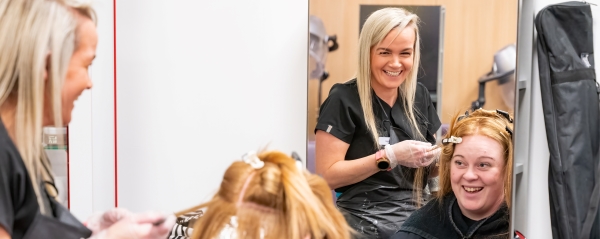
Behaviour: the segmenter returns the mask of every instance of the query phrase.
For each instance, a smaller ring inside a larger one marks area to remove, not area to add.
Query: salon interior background
[[[215,190],[226,167],[244,152],[269,144],[271,148],[298,152],[304,158],[308,132],[313,128],[306,121],[314,118],[307,108],[308,89],[313,90],[313,82],[307,82],[307,42],[309,4],[307,0],[270,1],[266,0],[245,1],[241,0],[204,2],[177,0],[93,0],[99,19],[98,26],[99,36],[98,55],[92,67],[93,89],[84,93],[76,104],[73,123],[69,126],[70,190],[71,210],[82,220],[94,211],[105,210],[116,205],[137,211],[150,210],[176,211],[206,200]],[[444,5],[446,9],[443,102],[460,102],[466,106],[475,98],[474,82],[482,74],[489,71],[493,52],[510,41],[503,42],[504,37],[516,39],[512,32],[490,37],[516,21],[516,16],[500,14],[516,6],[501,0],[456,1],[402,1],[313,0],[325,6],[336,3],[355,4],[343,7],[338,14],[359,9],[357,4]],[[529,96],[525,128],[515,132],[530,134],[525,153],[537,157],[524,167],[523,177],[533,186],[520,189],[528,192],[523,200],[525,215],[518,220],[525,228],[528,238],[551,238],[547,198],[547,152],[539,92],[530,60],[530,70],[520,77],[528,77],[528,88],[523,95]],[[532,22],[534,13],[545,5],[560,2],[553,0],[514,0],[527,7],[519,28],[523,42],[529,42],[529,48],[518,47],[518,56],[534,54]],[[324,83],[324,96],[337,76],[342,81],[349,79],[353,73],[350,63],[355,55],[338,56],[336,51],[330,55],[326,66],[333,76]],[[486,108],[503,108],[498,92],[493,90],[494,84],[488,84]],[[504,22],[486,30],[469,30],[485,23],[491,17]],[[490,45],[489,52],[471,52],[467,49],[473,45]],[[454,109],[443,109],[441,117],[445,123]],[[462,45],[465,51],[452,52],[451,42]],[[345,32],[358,36],[355,22]],[[466,13],[465,8],[479,9],[477,16]],[[352,43],[339,40],[343,47],[351,47]],[[337,20],[325,24],[343,24],[339,16]],[[347,68],[333,74],[335,66]],[[471,37],[486,37],[481,41],[474,41]],[[464,27],[448,28],[451,23]],[[317,11],[313,2],[310,6],[311,11]],[[316,102],[308,102],[313,108]]]

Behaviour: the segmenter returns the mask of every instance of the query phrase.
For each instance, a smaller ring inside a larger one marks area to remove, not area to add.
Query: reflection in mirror
[[[421,57],[417,80],[428,88],[430,99],[441,124],[435,133],[438,144],[455,115],[466,110],[480,108],[491,110],[499,109],[513,115],[515,87],[514,68],[515,70],[518,0],[463,1],[441,0],[411,0],[397,1],[377,0],[373,1],[359,0],[310,0],[309,5],[310,33],[308,95],[308,130],[307,167],[313,172],[318,171],[316,165],[316,139],[315,130],[321,106],[328,97],[333,85],[346,82],[355,78],[358,72],[359,52],[359,35],[365,21],[369,14],[379,9],[391,6],[404,8],[418,15],[421,21],[419,27]],[[437,190],[435,180],[429,180],[425,189],[425,197],[431,196]],[[329,182],[333,189],[340,185]],[[328,51],[335,45],[336,51]],[[375,160],[371,154],[370,160]]]
[[[43,145],[45,153],[50,163],[50,169],[54,177],[52,182],[45,185],[49,193],[56,193],[56,199],[66,207],[70,206],[69,202],[68,179],[68,140],[67,127],[43,127]]]

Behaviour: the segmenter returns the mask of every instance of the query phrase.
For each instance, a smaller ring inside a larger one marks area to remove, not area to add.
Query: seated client
[[[429,239],[474,238],[509,238],[509,210],[510,206],[513,157],[512,130],[512,120],[508,113],[499,110],[493,111],[479,109],[469,114],[455,117],[448,132],[442,141],[443,145],[439,164],[439,190],[437,198],[415,212],[411,215],[392,239],[416,239],[425,238]]]

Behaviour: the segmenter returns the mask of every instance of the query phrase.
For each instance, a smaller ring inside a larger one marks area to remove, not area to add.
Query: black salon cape
[[[409,218],[402,226],[399,232],[389,239],[502,239],[509,239],[509,217],[507,205],[503,203],[499,210],[489,217],[476,222],[469,226],[460,212],[457,203],[455,195],[452,193],[443,198],[443,203],[440,207],[439,200],[431,200],[429,203],[413,213]]]
[[[0,226],[5,229],[12,239],[75,239],[86,238],[90,236],[91,232],[83,225],[61,205],[52,199],[49,199],[52,210],[53,217],[45,216],[41,214],[34,189],[26,168],[16,147],[8,135],[6,129],[0,119]]]
[[[413,180],[416,169],[399,166],[388,172],[379,172],[360,182],[335,189],[336,192],[341,193],[336,202],[337,206],[344,214],[350,226],[366,238],[387,238],[397,231],[402,223],[416,208],[413,193]],[[378,150],[365,123],[362,107],[360,102],[356,80],[352,80],[345,83],[333,85],[328,97],[321,107],[317,124],[315,131],[322,130],[349,144],[345,157],[345,161],[361,158],[373,154]],[[384,120],[389,119],[399,135],[399,141],[416,139],[407,117],[404,113],[402,97],[398,97],[398,99],[392,107],[373,94],[373,107],[378,133],[382,138],[390,135],[388,128],[384,127]],[[429,93],[425,86],[419,83],[416,88],[414,107],[415,115],[420,132],[431,144],[435,143],[434,135],[441,124],[430,98]],[[427,185],[427,176],[423,181],[423,186]]]

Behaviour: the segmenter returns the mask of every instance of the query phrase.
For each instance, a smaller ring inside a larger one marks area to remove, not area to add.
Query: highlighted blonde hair
[[[482,109],[478,109],[458,121],[459,115],[455,115],[447,133],[443,138],[449,138],[450,136],[463,137],[473,135],[479,135],[488,137],[501,144],[504,155],[503,174],[504,175],[503,182],[504,186],[503,190],[504,196],[504,200],[510,209],[511,203],[511,194],[513,159],[513,146],[511,133],[508,132],[507,128],[513,130],[511,122],[495,111],[491,111]],[[443,146],[440,158],[439,175],[439,190],[437,196],[438,200],[442,201],[441,199],[452,192],[451,177],[450,169],[452,157],[457,144],[449,143]]]
[[[350,229],[341,213],[334,206],[331,192],[325,181],[319,177],[305,173],[296,166],[294,158],[280,152],[273,151],[261,153],[257,156],[264,162],[263,168],[255,169],[250,165],[241,161],[235,162],[226,170],[220,189],[210,201],[179,213],[179,215],[195,211],[199,209],[205,209],[204,215],[195,222],[192,239],[215,239],[223,229],[230,222],[231,216],[236,216],[238,224],[236,230],[239,238],[264,239],[277,238],[302,239],[309,237],[313,239],[328,238],[343,239],[350,238]],[[243,190],[246,192],[240,195]]]
[[[400,8],[385,8],[372,13],[364,24],[359,39],[359,56],[357,80],[358,91],[363,112],[367,126],[371,133],[375,144],[375,148],[379,148],[378,141],[379,136],[376,127],[372,101],[373,97],[372,92],[371,52],[373,47],[380,43],[392,30],[396,29],[400,32],[407,28],[415,31],[416,38],[414,43],[413,66],[406,79],[399,87],[399,96],[402,100],[405,113],[409,119],[409,123],[411,127],[415,138],[424,140],[424,136],[421,134],[416,120],[414,107],[415,95],[417,84],[417,75],[420,62],[420,40],[418,28],[419,19],[418,16]]]
[[[56,1],[40,0],[12,0],[0,2],[0,69],[0,105],[7,103],[16,103],[16,110],[14,116],[15,143],[27,168],[30,177],[42,212],[47,210],[41,200],[41,194],[39,184],[46,173],[44,169],[47,160],[43,154],[42,139],[42,131],[44,112],[45,94],[49,95],[47,104],[52,107],[52,117],[57,125],[62,122],[61,103],[61,91],[67,68],[74,49],[74,39],[76,24],[74,17],[66,8]],[[49,66],[47,80],[44,79],[44,72]]]
[[[68,65],[75,49],[76,28],[77,22],[69,7],[64,1],[56,0],[10,0],[0,2],[0,105],[11,104],[15,109],[13,121],[14,129],[15,144],[22,158],[32,182],[42,213],[46,213],[49,209],[45,208],[39,183],[45,180],[52,180],[48,159],[43,151],[42,140],[42,131],[44,116],[44,105],[51,106],[51,115],[56,127],[62,127],[62,112],[61,93]],[[80,8],[79,12],[87,12],[93,15],[90,8]],[[57,192],[49,191],[50,196],[55,196]],[[43,73],[47,70],[48,75],[46,80]]]

